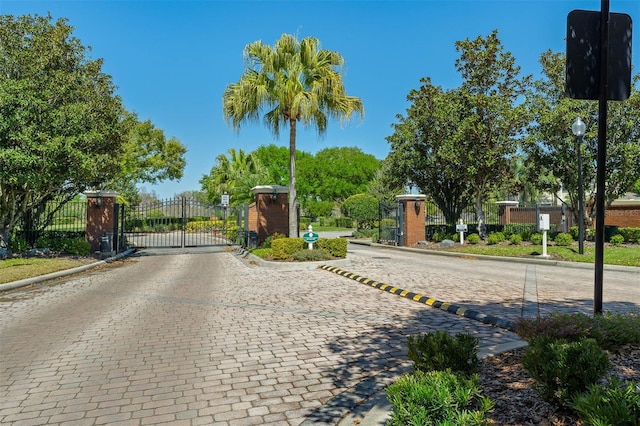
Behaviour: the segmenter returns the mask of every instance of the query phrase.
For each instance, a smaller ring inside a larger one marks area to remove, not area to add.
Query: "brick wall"
[[[258,244],[260,244],[270,235],[277,232],[281,234],[288,235],[289,231],[288,220],[288,193],[279,193],[275,195],[263,193],[258,193],[256,196],[256,202],[249,207],[249,230],[254,231],[258,233]]]
[[[605,211],[605,225],[609,225],[623,227],[640,227],[640,203],[635,204],[630,204],[612,205]]]
[[[91,246],[91,252],[93,253],[100,250],[100,246],[101,238],[107,233],[113,234],[115,222],[114,221],[114,208],[116,199],[116,195],[98,195],[87,195],[87,210],[86,237]]]
[[[426,239],[425,216],[424,195],[418,195],[408,194],[395,197],[403,206],[404,218],[404,229],[402,230],[404,234],[404,246],[412,246]]]

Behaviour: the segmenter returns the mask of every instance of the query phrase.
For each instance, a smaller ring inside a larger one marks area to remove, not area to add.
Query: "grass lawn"
[[[0,284],[11,282],[19,280],[47,274],[77,267],[95,261],[95,259],[82,258],[78,259],[68,258],[14,258],[0,261]]]
[[[466,244],[462,246],[458,245],[445,251],[484,255],[512,257],[525,257],[542,255],[542,245],[511,245],[507,243],[506,244],[488,245],[476,245]],[[640,246],[636,245],[632,246],[623,246],[618,247],[612,246],[606,246],[604,252],[604,263],[612,265],[631,266],[640,267]],[[591,247],[585,247],[583,256],[578,253],[578,248],[577,243],[572,246],[547,246],[547,254],[558,260],[588,263],[595,263],[595,248]]]

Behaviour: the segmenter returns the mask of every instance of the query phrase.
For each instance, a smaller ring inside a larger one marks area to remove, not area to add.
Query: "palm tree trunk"
[[[290,159],[289,170],[290,174],[289,183],[289,196],[288,200],[289,220],[289,237],[292,238],[298,237],[297,208],[296,176],[296,126],[297,122],[296,119],[290,119]]]

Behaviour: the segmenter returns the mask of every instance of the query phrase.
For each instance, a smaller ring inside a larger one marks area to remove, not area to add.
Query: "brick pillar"
[[[106,235],[111,237],[111,246],[113,249],[113,242],[115,225],[114,216],[114,209],[117,193],[105,191],[86,191],[85,194],[87,198],[87,212],[86,237],[91,246],[91,253],[101,251],[100,243],[102,237]]]
[[[270,235],[276,233],[283,234],[288,236],[289,230],[288,219],[288,195],[289,191],[288,186],[276,186],[267,185],[251,188],[255,195],[255,216],[250,210],[249,225],[249,231],[255,231],[258,235],[258,246]]]
[[[405,228],[400,231],[404,233],[404,246],[412,246],[416,244],[420,241],[426,240],[425,217],[425,210],[424,201],[427,196],[420,194],[404,194],[395,197],[396,201],[403,205],[403,209],[404,215],[403,220]]]

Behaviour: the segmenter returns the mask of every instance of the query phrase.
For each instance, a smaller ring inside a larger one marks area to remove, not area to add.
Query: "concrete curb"
[[[491,315],[487,315],[480,312],[463,307],[440,301],[421,294],[416,293],[388,284],[380,282],[348,272],[329,265],[322,265],[317,268],[332,272],[345,277],[381,290],[439,309],[460,316],[498,327],[510,331],[515,331],[515,327],[511,321],[505,320]]]
[[[0,292],[11,290],[57,278],[82,272],[120,259],[127,256],[137,249],[131,248],[115,256],[99,261],[85,265],[40,276],[25,279],[16,281],[10,283],[0,284]]]
[[[516,262],[524,264],[529,264],[551,266],[561,266],[569,268],[586,269],[594,269],[594,264],[590,263],[563,261],[555,260],[548,258],[506,257],[463,253],[432,250],[409,247],[393,246],[371,242],[371,241],[348,239],[349,244],[372,246],[371,247],[433,255],[442,256],[458,257],[468,259],[478,259],[505,262]],[[611,265],[604,264],[603,269],[609,271],[632,272],[640,273],[640,267],[629,266]]]

